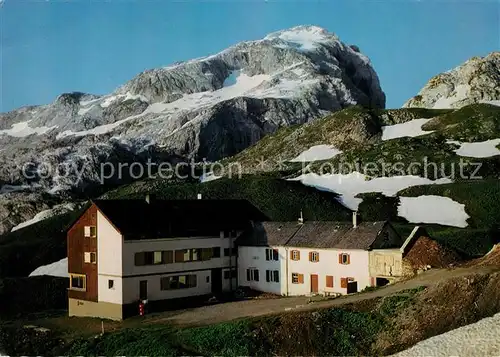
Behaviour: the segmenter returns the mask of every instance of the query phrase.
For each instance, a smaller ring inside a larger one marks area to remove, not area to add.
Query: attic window
[[[84,229],[84,236],[87,237],[96,237],[97,229],[96,231],[96,226],[85,226]]]
[[[339,253],[339,264],[346,265],[350,264],[350,255],[345,253],[341,253],[340,255]]]

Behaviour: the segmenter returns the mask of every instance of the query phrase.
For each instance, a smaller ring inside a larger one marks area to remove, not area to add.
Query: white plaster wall
[[[98,210],[97,217],[97,241],[98,249],[97,253],[98,269],[98,301],[102,301],[114,303],[121,303],[122,299],[122,293],[121,284],[116,282],[122,275],[122,236]],[[108,290],[107,281],[109,277],[114,277],[115,281],[115,290]]]
[[[286,275],[285,271],[286,261],[285,249],[282,247],[262,247],[240,246],[238,249],[238,279],[239,285],[249,287],[255,290],[265,292],[276,294],[284,294],[285,290],[284,287],[286,283],[285,279]],[[266,270],[276,270],[280,271],[280,282],[266,282]],[[248,268],[257,268],[259,271],[259,281],[247,281],[246,272]],[[273,260],[269,261],[266,260],[266,249],[270,249],[278,249],[279,257],[277,262]]]
[[[145,240],[125,241],[123,248],[123,276],[163,273],[196,270],[218,268],[236,266],[236,257],[231,257],[232,263],[229,257],[224,257],[224,248],[230,248],[231,238],[178,238],[176,239],[163,239]],[[175,263],[157,265],[135,266],[135,252],[152,251],[175,250],[195,248],[211,248],[213,247],[221,247],[221,258],[213,258],[207,261],[202,261]]]
[[[106,302],[119,304],[123,304],[123,296],[122,292],[123,290],[122,278],[120,277],[100,274],[98,277],[98,302]],[[109,289],[108,280],[114,280],[114,285],[112,289]]]
[[[398,277],[402,276],[403,272],[402,265],[402,252],[398,249],[387,249],[383,250],[374,250],[369,252],[370,270],[370,275],[373,277],[392,277],[390,276]]]
[[[353,277],[358,284],[358,292],[370,285],[369,264],[369,260],[368,251],[360,250],[312,249],[297,248],[287,247],[288,251],[295,250],[300,250],[300,261],[289,260],[288,269],[288,295],[307,295],[311,294],[311,283],[310,274],[318,274],[318,293],[322,294],[326,292],[334,292],[344,294],[348,293],[346,288],[341,288],[340,281],[342,277]],[[304,284],[292,284],[292,273],[299,273],[304,275]],[[338,254],[345,253],[350,254],[350,264],[347,265],[339,264]],[[312,251],[319,252],[319,262],[309,262],[309,254]],[[334,280],[333,288],[326,288],[326,275],[332,275]]]
[[[185,273],[186,274],[193,274],[197,276],[197,286],[192,288],[173,290],[160,290],[161,285],[160,281],[162,277],[174,275],[180,275],[170,273],[137,277],[123,278],[123,289],[124,293],[123,300],[123,304],[134,303],[138,301],[140,289],[140,281],[144,280],[148,281],[148,300],[152,301],[157,300],[179,298],[202,295],[209,294],[211,293],[211,270],[203,270],[205,271],[200,271]]]

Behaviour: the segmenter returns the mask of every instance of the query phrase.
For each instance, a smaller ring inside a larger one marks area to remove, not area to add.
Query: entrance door
[[[312,274],[310,275],[311,289],[311,293],[318,293],[318,275],[316,274]]]
[[[144,281],[140,281],[140,290],[139,294],[140,300],[147,300],[148,298],[148,287],[147,280],[142,280]]]
[[[358,292],[358,288],[357,283],[356,281],[349,281],[348,283],[347,290],[347,294],[349,294]]]
[[[218,293],[222,292],[222,270],[221,268],[211,269],[211,292],[215,294]]]

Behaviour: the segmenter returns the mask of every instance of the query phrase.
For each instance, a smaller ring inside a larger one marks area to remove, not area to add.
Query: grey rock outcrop
[[[474,103],[495,101],[500,100],[500,52],[493,52],[484,57],[474,57],[454,69],[440,74],[432,78],[417,95],[405,103],[403,107],[418,107],[439,109],[458,108]]]

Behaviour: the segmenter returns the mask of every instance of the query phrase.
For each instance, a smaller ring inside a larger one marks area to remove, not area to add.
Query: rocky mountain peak
[[[404,107],[419,107],[439,109],[458,108],[474,103],[485,102],[500,100],[500,52],[493,52],[484,57],[473,57],[454,69],[437,75],[432,78],[428,82],[419,93],[404,104]]]
[[[83,176],[78,181],[74,175],[61,177],[54,174],[32,179],[29,183],[51,192],[58,192],[83,187],[97,181],[100,162],[126,158],[128,160],[143,159],[147,153],[154,161],[171,157],[214,161],[237,153],[283,126],[308,122],[331,112],[353,105],[378,108],[385,108],[385,96],[380,87],[378,77],[369,60],[357,47],[344,44],[336,35],[316,26],[300,26],[272,33],[261,39],[238,43],[216,54],[142,72],[110,94],[99,96],[77,92],[61,94],[52,104],[21,109],[0,115],[0,162],[4,169],[0,174],[0,181],[15,185],[21,190],[28,183],[17,169],[28,162],[34,171],[44,163],[84,167]]]

